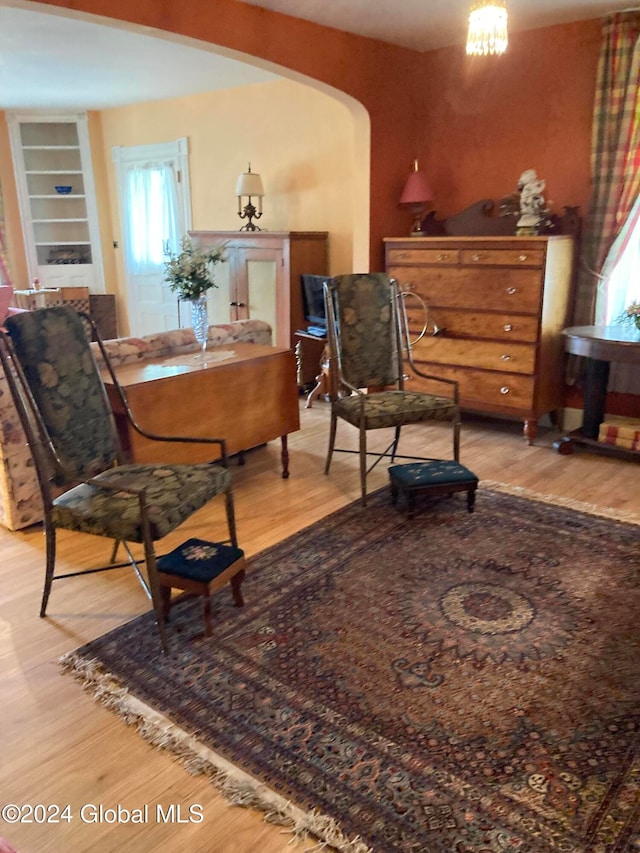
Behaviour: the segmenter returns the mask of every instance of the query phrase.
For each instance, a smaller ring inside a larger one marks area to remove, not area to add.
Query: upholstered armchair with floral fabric
[[[30,450],[3,371],[0,366],[0,524],[12,530],[22,529],[41,521],[43,517],[42,504]],[[122,337],[102,342],[112,365],[117,366],[195,350],[197,346],[192,328],[183,328],[137,337]],[[237,342],[272,345],[272,331],[268,323],[257,319],[247,319],[209,326],[208,340],[211,346],[230,346]],[[101,352],[96,342],[92,340],[90,347],[100,367],[104,366]],[[9,314],[21,313],[23,309],[9,308]],[[8,305],[11,297],[7,292],[6,297]],[[0,286],[0,297],[4,292]]]
[[[158,441],[187,442],[211,445],[212,462],[197,464],[125,464],[103,380],[91,351],[83,320],[73,308],[62,306],[41,309],[9,317],[0,339],[0,360],[35,463],[43,509],[46,544],[46,573],[40,615],[44,617],[53,581],[87,572],[83,570],[55,576],[56,532],[59,528],[106,537],[115,543],[108,569],[129,563],[114,563],[117,547],[122,543],[141,582],[152,599],[164,648],[166,638],[154,543],[167,535],[218,494],[225,498],[227,531],[218,541],[228,541],[237,548],[230,475],[227,464],[224,438],[161,437],[145,432],[146,437]],[[147,575],[146,583],[127,543],[142,543]]]
[[[338,275],[325,283],[325,297],[327,313],[331,410],[329,446],[324,473],[329,472],[333,451],[355,452],[334,447],[338,418],[359,429],[359,450],[362,503],[366,506],[366,476],[385,456],[393,460],[397,457],[401,426],[438,421],[450,422],[452,429],[453,457],[457,462],[459,455],[460,414],[457,382],[423,373],[410,361],[415,372],[442,386],[442,395],[404,389],[403,358],[403,344],[411,361],[409,336],[404,311],[400,310],[399,294],[396,283],[383,273]],[[367,451],[367,430],[393,428],[395,437],[383,453]],[[367,456],[376,457],[367,469]]]

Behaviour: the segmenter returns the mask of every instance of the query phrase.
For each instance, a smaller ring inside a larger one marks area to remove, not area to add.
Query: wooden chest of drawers
[[[545,413],[556,414],[563,404],[564,379],[563,374],[564,352],[560,331],[567,325],[573,261],[573,237],[557,236],[549,237],[385,238],[386,271],[399,282],[400,290],[414,294],[421,299],[405,298],[412,330],[418,335],[424,324],[423,300],[428,309],[429,329],[414,347],[414,360],[426,371],[459,381],[462,408],[524,420],[524,433],[530,445],[535,440],[538,419]],[[426,381],[412,374],[406,386],[429,390]],[[441,331],[432,335],[434,325]]]

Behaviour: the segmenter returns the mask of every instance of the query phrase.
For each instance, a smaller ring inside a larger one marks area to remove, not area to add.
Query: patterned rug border
[[[262,811],[264,822],[285,827],[294,839],[316,838],[319,843],[308,850],[334,850],[343,853],[375,853],[357,836],[349,840],[334,819],[315,810],[305,812],[213,750],[199,743],[197,739],[132,694],[95,659],[84,659],[73,650],[60,657],[58,661],[63,671],[69,673],[82,684],[83,689],[108,710],[116,713],[126,725],[135,727],[139,735],[151,745],[170,754],[193,776],[204,775],[230,805]]]
[[[310,850],[334,850],[343,853],[375,853],[359,836],[349,839],[334,818],[314,810],[306,812],[196,739],[168,718],[137,698],[95,659],[87,659],[72,650],[59,658],[60,667],[82,684],[83,689],[108,710],[116,713],[126,725],[135,727],[139,735],[151,745],[168,753],[192,775],[205,775],[230,805],[254,809],[263,813],[265,822],[284,827],[283,832],[292,834],[292,839],[316,839],[319,843]],[[480,485],[484,491],[491,491],[613,520],[640,525],[640,515],[621,510],[616,510],[552,494],[540,493],[523,487],[490,480],[481,480]],[[299,535],[319,522],[327,520],[357,504],[358,499],[339,508],[293,534]],[[251,557],[257,560],[261,552]]]
[[[490,480],[480,480],[478,490],[479,494],[481,486],[485,489],[524,498],[542,503],[559,506],[603,518],[625,522],[631,524],[640,525],[640,515],[624,510],[618,510],[549,493],[542,493],[523,487]]]

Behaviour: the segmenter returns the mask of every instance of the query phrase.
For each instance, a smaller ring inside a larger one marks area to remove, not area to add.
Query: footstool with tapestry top
[[[478,484],[478,477],[464,466],[452,460],[416,462],[389,467],[392,501],[396,505],[399,493],[407,497],[408,518],[414,517],[416,496],[424,494],[433,496],[448,495],[460,491],[467,491],[467,507],[469,512],[474,512],[475,494]]]
[[[176,588],[189,593],[204,596],[205,636],[211,636],[211,608],[210,595],[229,581],[235,606],[243,606],[241,584],[245,574],[245,558],[242,550],[232,545],[192,538],[157,560],[158,578],[162,600],[164,618],[168,622],[171,603],[171,589]]]

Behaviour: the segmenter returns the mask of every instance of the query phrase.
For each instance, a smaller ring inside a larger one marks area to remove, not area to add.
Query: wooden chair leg
[[[245,575],[245,570],[243,569],[232,577],[230,582],[235,606],[239,607],[245,605],[241,591],[241,585]]]
[[[143,544],[150,592],[160,636],[161,646],[164,653],[168,652],[168,646],[165,622],[165,587],[159,583],[156,557],[149,529],[149,525],[145,510],[143,514],[143,529],[144,533]]]
[[[162,606],[164,619],[167,623],[169,621],[169,617],[171,605],[171,588],[167,586],[161,586],[161,594]]]
[[[467,492],[467,504],[468,512],[471,513],[474,511],[475,499],[475,495],[476,491],[474,487]]]

